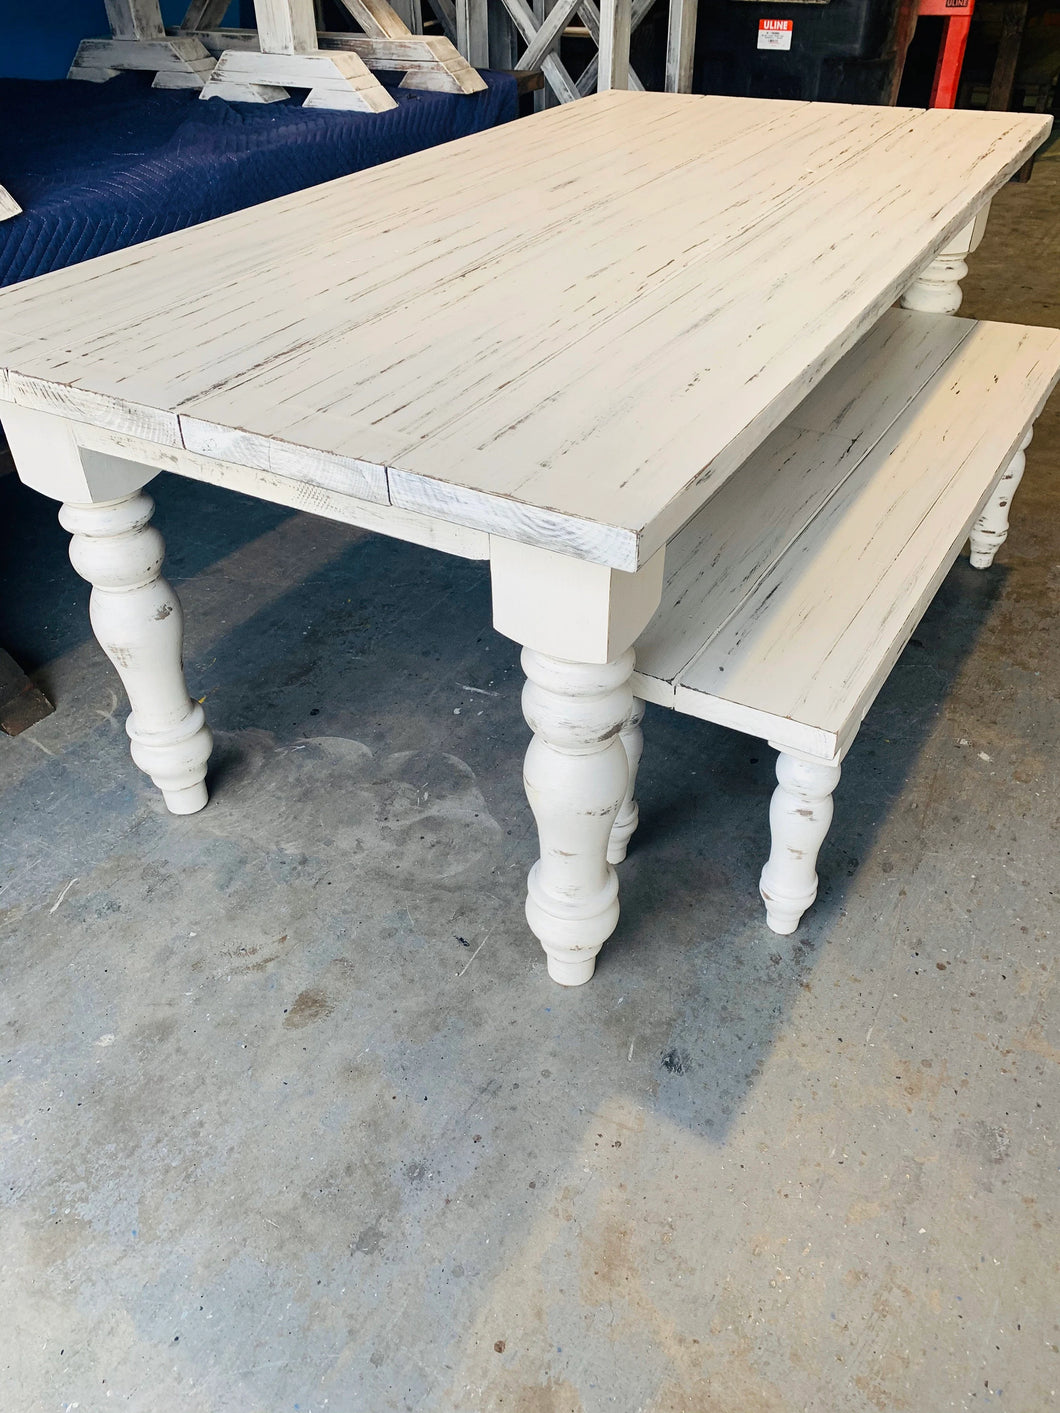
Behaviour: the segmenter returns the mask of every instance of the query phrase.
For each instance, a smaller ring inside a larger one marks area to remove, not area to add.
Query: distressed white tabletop
[[[629,571],[641,565],[691,516],[1042,141],[1050,119],[1012,114],[913,110],[612,91],[0,291],[0,399],[233,463],[265,469]]]

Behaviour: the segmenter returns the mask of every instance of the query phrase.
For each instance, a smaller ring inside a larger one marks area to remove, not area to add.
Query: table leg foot
[[[154,87],[202,89],[216,62],[195,35],[166,35],[158,18],[157,32],[138,36],[129,34],[82,40],[66,77],[101,83],[123,71],[155,71]]]
[[[304,107],[367,112],[384,112],[398,107],[396,101],[358,55],[352,51],[275,53],[235,49],[222,52],[200,94],[201,98],[223,97],[233,101],[269,102],[286,97],[289,89],[309,89]]]
[[[63,504],[59,520],[72,534],[70,557],[76,571],[92,585],[91,616],[93,631],[124,684],[133,710],[127,722],[133,760],[162,791],[168,810],[178,814],[194,813],[208,802],[204,778],[212,740],[201,705],[191,702],[185,683],[182,660],[183,614],[175,591],[159,573],[165,552],[161,535],[149,522],[154,506],[150,497],[141,491],[121,499],[91,504]]]
[[[1032,431],[1028,433],[991,495],[970,534],[970,561],[972,566],[980,569],[989,568],[1008,535],[1011,500],[1022,479],[1026,462],[1025,450],[1032,438]]]
[[[776,768],[778,783],[770,804],[771,854],[761,874],[760,893],[766,906],[768,927],[778,934],[787,935],[795,931],[803,914],[816,899],[818,883],[816,865],[818,854],[831,822],[833,811],[832,793],[839,782],[840,765],[805,761],[781,751]]]
[[[541,854],[528,879],[527,921],[548,955],[549,975],[562,985],[581,985],[592,977],[598,952],[615,928],[619,914],[617,874],[606,857],[612,828],[626,795],[629,773],[627,754],[619,735],[631,716],[633,651],[605,665],[569,663],[524,647],[521,660],[528,679],[523,694],[523,712],[534,734],[524,764],[524,785],[538,826]]]
[[[550,954],[547,959],[547,968],[550,978],[559,984],[572,987],[582,985],[589,981],[595,972],[596,955],[585,960],[564,961]]]

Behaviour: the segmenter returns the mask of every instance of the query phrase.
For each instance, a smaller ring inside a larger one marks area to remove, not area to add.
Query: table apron
[[[21,478],[36,489],[59,500],[76,500],[62,479],[63,454],[74,447],[80,460],[86,485],[106,485],[120,468],[113,463],[133,464],[217,486],[468,559],[488,560],[491,538],[485,532],[384,503],[376,503],[267,470],[224,461],[118,432],[11,405],[2,405],[0,413]],[[86,490],[85,500],[104,499],[103,495]]]

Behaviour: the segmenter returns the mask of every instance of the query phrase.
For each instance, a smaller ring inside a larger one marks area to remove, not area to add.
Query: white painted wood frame
[[[657,1],[652,0],[578,0],[559,0],[541,16],[523,0],[493,0],[510,18],[526,46],[514,65],[520,71],[542,70],[547,87],[560,102],[570,102],[595,92],[613,89],[643,90],[643,84],[629,63],[630,37]],[[670,0],[665,81],[666,92],[688,92],[691,88],[696,16],[695,0]],[[457,48],[477,66],[489,65],[489,0],[460,0],[457,9]],[[599,51],[575,80],[556,53],[564,31],[576,19],[581,21]]]
[[[383,55],[403,56],[415,61],[407,68],[402,87],[419,88],[436,88],[440,91],[458,91],[466,93],[481,91],[486,85],[474,67],[460,52],[455,43],[457,19],[453,0],[430,0],[443,29],[443,36],[430,36],[430,54],[435,56],[435,67],[422,61],[424,52],[412,43],[416,36],[422,37],[422,0],[403,0],[408,14],[402,14],[385,0],[339,0],[361,27],[366,37],[380,43],[369,53],[378,60],[374,67],[399,67],[381,62]],[[438,72],[448,73],[459,85],[455,88],[444,88]],[[345,41],[347,36],[329,35],[329,42]],[[369,54],[361,53],[370,62]]]
[[[396,37],[373,36],[341,32],[318,32],[317,45],[321,51],[342,51],[356,54],[371,71],[402,72],[405,76],[399,86],[409,89],[467,94],[484,91],[487,85],[479,73],[468,64],[450,40],[440,35],[409,34]],[[198,32],[197,37],[211,54],[219,56],[226,51],[259,52],[259,40],[257,30],[216,29]]]
[[[318,43],[314,0],[255,0],[257,46],[225,49],[218,56],[208,80],[200,94],[201,99],[221,98],[231,101],[265,103],[289,98],[289,89],[308,89],[304,107],[380,113],[397,107],[395,100],[354,50],[324,51]]]
[[[226,14],[231,4],[231,0],[191,0],[179,28],[182,33],[192,33],[216,29],[222,26]]]
[[[666,47],[664,88],[667,92],[691,93],[693,78],[693,66],[698,6],[698,0],[670,0]]]
[[[629,65],[630,35],[646,15],[656,0],[591,0],[559,0],[540,16],[526,0],[494,0],[508,16],[526,46],[513,65],[518,71],[542,71],[547,88],[560,103],[568,103],[594,92],[616,89],[643,91],[643,84]],[[489,0],[458,0],[456,44],[461,53],[479,68],[489,65]],[[565,29],[577,17],[599,50],[576,80],[556,53]]]
[[[212,74],[200,93],[202,99],[222,98],[234,102],[268,103],[287,99],[292,88],[309,90],[302,106],[348,111],[385,112],[397,106],[395,101],[355,52],[348,52],[329,55],[319,50],[289,54],[234,49],[224,51],[217,60]]]
[[[69,78],[102,83],[123,71],[154,71],[153,87],[201,89],[214,68],[214,59],[194,36],[189,34],[166,35],[158,0],[106,0],[107,17],[111,28],[111,37],[84,39],[79,46],[68,74]]]
[[[629,88],[630,47],[632,20],[632,0],[600,0],[600,34],[598,46],[598,91],[613,89],[625,89]]]

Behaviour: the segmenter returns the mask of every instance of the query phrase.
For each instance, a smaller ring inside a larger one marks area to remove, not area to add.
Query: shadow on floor
[[[301,967],[328,966],[357,937],[357,960],[340,1003],[368,1013],[387,1002],[397,938],[410,948],[405,986],[422,987],[425,953],[434,953],[415,1024],[453,1042],[416,1060],[453,1082],[486,1037],[468,1017],[457,1041],[445,977],[452,956],[462,961],[489,935],[495,985],[522,987],[509,973],[533,964],[553,1043],[594,1056],[585,1071],[601,1074],[600,1102],[612,1086],[608,1017],[625,993],[651,999],[646,1081],[665,1114],[715,1142],[723,1140],[797,996],[844,913],[849,889],[909,776],[1003,583],[1003,570],[979,574],[962,561],[955,566],[881,694],[844,767],[832,830],[821,854],[821,897],[791,939],[767,931],[756,882],[766,852],[775,752],[759,740],[650,708],[640,793],[643,822],[622,871],[623,916],[590,989],[565,993],[545,980],[541,955],[522,921],[523,882],[536,852],[532,823],[519,786],[519,765],[527,734],[520,715],[518,648],[491,630],[487,567],[379,537],[351,534],[344,547],[255,610],[255,543],[246,548],[247,582],[228,584],[227,601],[244,606],[231,626],[199,640],[196,578],[182,588],[193,648],[187,666],[195,694],[204,696],[218,743],[211,775],[212,804],[202,818],[227,860],[221,874],[242,884],[204,885],[219,936],[255,917],[264,936],[270,915],[286,918],[300,932]],[[195,506],[169,501],[166,528],[174,546],[193,537]],[[339,874],[343,886],[322,915],[310,879]],[[541,1046],[532,1029],[511,1035],[524,1063]],[[612,1017],[628,1046],[625,1014]],[[183,866],[202,867],[198,853]]]

